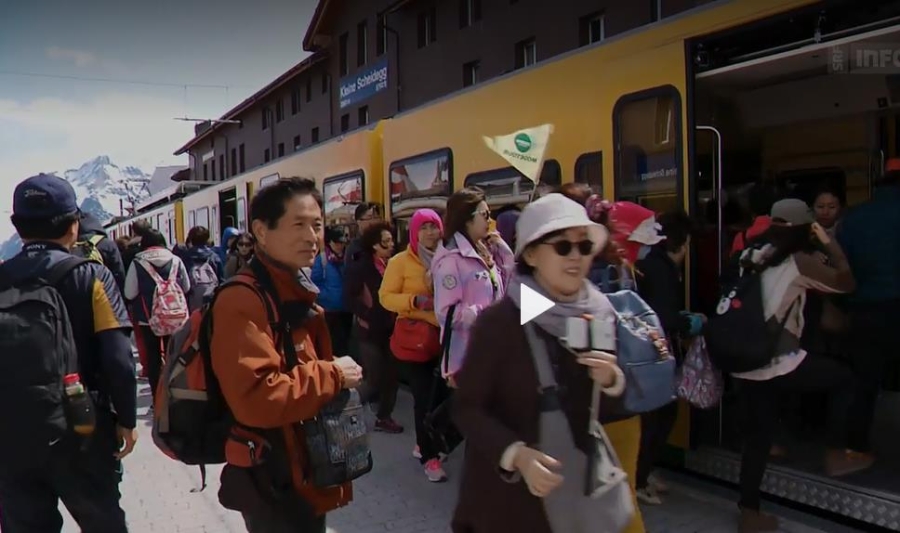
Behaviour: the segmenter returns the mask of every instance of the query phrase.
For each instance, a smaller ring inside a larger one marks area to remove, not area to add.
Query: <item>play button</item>
[[[524,325],[550,309],[555,305],[554,302],[533,290],[526,285],[522,283],[521,288],[520,325]]]

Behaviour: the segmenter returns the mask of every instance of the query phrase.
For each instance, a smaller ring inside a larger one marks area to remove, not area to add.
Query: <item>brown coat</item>
[[[306,483],[304,474],[305,460],[301,422],[312,418],[343,388],[343,374],[332,361],[331,342],[322,311],[302,327],[292,332],[300,364],[287,373],[281,348],[276,348],[263,302],[251,288],[240,286],[226,288],[218,297],[213,310],[213,337],[211,343],[212,363],[224,396],[236,420],[240,423],[254,428],[271,429],[281,428],[289,457],[292,481],[300,496],[310,503],[317,513],[321,514],[346,504],[352,499],[352,484],[325,489],[318,489]],[[301,301],[313,303],[316,296],[298,284],[295,274],[266,264],[282,302]],[[225,459],[234,466],[245,466],[247,451],[227,446]],[[239,276],[248,276],[252,273],[245,269]]]
[[[460,492],[453,522],[453,533],[488,533],[503,532],[552,533],[544,513],[541,501],[529,492],[524,481],[510,482],[502,477],[499,465],[503,453],[508,446],[518,441],[534,446],[539,440],[539,383],[523,328],[519,323],[519,310],[508,297],[481,312],[474,324],[464,364],[456,377],[458,388],[454,397],[454,420],[467,441]],[[553,339],[539,330],[544,338],[550,340],[551,355],[558,363],[557,378],[560,384],[562,404],[572,426],[576,444],[584,449],[586,443],[592,384],[587,370]]]

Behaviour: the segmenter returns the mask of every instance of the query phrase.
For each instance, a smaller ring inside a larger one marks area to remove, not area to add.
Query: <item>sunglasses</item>
[[[539,243],[541,244],[551,246],[558,255],[564,257],[569,256],[573,249],[576,248],[581,256],[585,256],[592,255],[594,248],[594,243],[589,240],[583,240],[576,243],[566,240],[559,240],[561,241]]]
[[[252,245],[252,243],[248,242],[238,242],[237,245],[239,247],[251,247]]]

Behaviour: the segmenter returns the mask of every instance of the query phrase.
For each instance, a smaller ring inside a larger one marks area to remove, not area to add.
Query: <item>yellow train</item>
[[[823,181],[843,189],[850,204],[865,200],[886,159],[900,153],[900,115],[894,109],[900,100],[900,81],[877,72],[870,76],[838,75],[854,61],[840,50],[886,42],[900,35],[899,17],[873,9],[857,13],[851,3],[804,0],[730,0],[711,3],[480,84],[313,147],[138,215],[165,229],[173,241],[183,242],[185,230],[196,224],[208,226],[217,240],[225,225],[246,229],[248,200],[255,190],[278,176],[314,176],[324,192],[328,223],[346,224],[352,217],[353,204],[363,199],[381,204],[404,233],[405,221],[417,207],[442,208],[448,194],[467,185],[483,186],[493,207],[526,202],[534,186],[484,145],[483,138],[545,123],[555,124],[542,174],[544,185],[584,182],[608,198],[637,201],[659,211],[680,208],[708,220],[718,253],[706,266],[695,255],[687,268],[687,296],[696,302],[697,288],[717,267],[728,240],[728,214],[723,210],[730,191],[750,182],[768,180],[787,192],[808,194],[810,187]],[[900,489],[864,478],[837,486],[814,469],[791,465],[771,468],[764,489],[775,494],[900,530]],[[735,456],[726,446],[733,407],[728,403],[711,413],[690,413],[685,407],[671,442],[683,451],[679,460],[690,469],[735,482]],[[128,219],[110,227],[115,233],[127,232]]]

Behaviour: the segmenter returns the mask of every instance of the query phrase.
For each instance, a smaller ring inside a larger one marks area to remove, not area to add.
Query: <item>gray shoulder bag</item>
[[[527,323],[525,330],[539,380],[542,399],[539,426],[539,450],[561,462],[564,481],[562,485],[542,500],[548,520],[554,533],[620,533],[629,525],[634,513],[634,506],[631,491],[616,454],[598,420],[601,389],[596,383],[593,388],[591,413],[588,431],[591,442],[589,456],[577,448],[572,437],[572,429],[558,399],[558,388],[553,372],[547,345],[538,336],[533,323]]]

